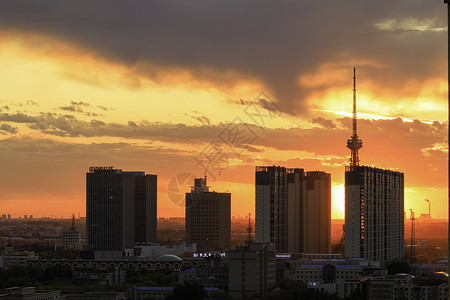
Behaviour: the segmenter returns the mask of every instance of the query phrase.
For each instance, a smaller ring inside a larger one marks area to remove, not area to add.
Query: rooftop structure
[[[352,134],[351,138],[347,140],[347,147],[351,150],[350,167],[359,166],[359,157],[358,150],[362,148],[362,140],[358,138],[357,129],[357,122],[356,99],[356,68],[354,68],[353,87],[353,109],[352,130]]]

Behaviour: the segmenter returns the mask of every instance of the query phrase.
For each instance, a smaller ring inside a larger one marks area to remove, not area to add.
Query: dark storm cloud
[[[30,128],[46,134],[64,137],[116,137],[131,139],[155,140],[172,143],[184,143],[188,144],[207,143],[213,141],[230,145],[229,135],[238,132],[242,134],[236,138],[250,141],[246,143],[231,146],[246,149],[251,152],[262,152],[261,146],[283,150],[307,151],[320,155],[346,155],[347,151],[345,144],[351,133],[351,118],[339,118],[336,123],[325,119],[315,119],[315,122],[323,126],[311,128],[294,127],[290,128],[263,128],[254,124],[228,123],[192,125],[142,121],[140,122],[130,121],[126,124],[116,123],[108,123],[100,120],[92,119],[88,121],[82,120],[74,116],[54,113],[42,113],[35,115],[30,115],[23,113],[0,113],[0,121],[25,124]],[[444,150],[435,145],[447,143],[447,123],[434,122],[427,123],[417,120],[406,122],[399,118],[390,120],[359,120],[358,124],[359,134],[365,146],[363,152],[369,152],[374,157],[383,157],[386,161],[396,153],[401,153],[406,158],[423,156],[422,152],[426,150],[430,156]]]
[[[21,30],[49,35],[80,45],[102,57],[132,66],[149,77],[157,78],[158,68],[180,67],[191,71],[198,80],[213,81],[217,86],[231,84],[221,75],[231,71],[246,77],[262,81],[287,113],[303,113],[301,104],[311,92],[348,84],[351,79],[351,67],[355,64],[361,69],[363,76],[382,86],[386,92],[396,95],[400,93],[413,94],[418,92],[413,88],[398,88],[404,83],[414,79],[420,82],[425,78],[446,75],[440,63],[445,57],[445,33],[434,30],[445,25],[445,7],[442,1],[416,0],[381,1],[358,0],[332,1],[244,1],[238,0],[216,1],[203,0],[181,1],[131,1],[107,0],[99,1],[5,0],[0,3],[0,27],[4,30]],[[317,86],[298,86],[299,76],[316,72],[323,62],[337,62],[345,80],[337,82],[324,82]],[[140,62],[148,62],[157,69],[139,66]]]
[[[14,134],[18,132],[18,128],[16,127],[11,126],[7,124],[1,124],[0,126],[0,130],[11,134]]]
[[[230,158],[235,158],[236,153],[244,161],[251,159],[254,154],[272,150],[298,151],[298,156],[292,154],[292,160],[309,160],[319,169],[320,165],[335,168],[348,157],[349,151],[346,147],[346,141],[351,135],[351,118],[338,119],[335,123],[336,128],[319,127],[307,128],[298,127],[286,128],[264,128],[251,124],[222,123],[211,125],[189,125],[141,121],[141,122],[130,121],[126,124],[112,123],[96,120],[84,121],[73,116],[54,113],[41,113],[36,115],[0,113],[0,121],[12,124],[0,129],[14,134],[14,123],[19,123],[45,134],[64,137],[113,137],[124,138],[121,148],[134,146],[126,140],[137,139],[148,142],[148,147],[157,151],[160,147],[151,145],[155,140],[174,145],[181,143],[192,146],[198,146],[198,151],[191,151],[188,156],[199,156],[205,145],[212,142],[220,144],[228,153]],[[434,122],[427,123],[416,120],[408,122],[399,118],[390,120],[359,120],[358,125],[359,135],[363,142],[363,147],[360,151],[360,157],[363,164],[374,164],[383,168],[393,168],[403,171],[408,170],[408,179],[411,184],[430,186],[438,183],[444,186],[446,178],[439,173],[445,161],[447,146],[447,123]],[[237,128],[239,133],[249,128],[257,136],[249,142],[235,145],[223,138],[230,127]],[[22,149],[3,149],[13,152],[19,151],[33,153],[37,150],[29,145],[24,144]],[[432,172],[424,179],[421,168],[417,168],[418,160]],[[113,145],[110,149],[112,153],[120,147]]]
[[[325,128],[328,128],[333,129],[331,128],[336,128],[336,125],[332,122],[334,121],[330,120],[320,117],[316,118],[313,118],[311,122],[314,124],[317,124]]]
[[[111,165],[128,170],[144,170],[154,174],[158,174],[158,179],[175,175],[173,170],[187,171],[192,168],[193,159],[186,159],[185,156],[196,155],[186,150],[182,151],[176,149],[156,147],[150,145],[142,146],[125,143],[93,143],[87,144],[67,143],[50,139],[44,139],[17,136],[0,140],[0,155],[3,160],[3,166],[8,172],[0,172],[0,187],[2,191],[0,201],[4,200],[28,198],[38,202],[40,197],[47,198],[49,194],[60,197],[81,193],[84,188],[85,174],[91,165]],[[47,176],[42,176],[44,170],[53,176],[50,184]],[[20,180],[24,173],[30,175]],[[24,190],[23,184],[30,188]],[[83,201],[82,195],[78,200]]]

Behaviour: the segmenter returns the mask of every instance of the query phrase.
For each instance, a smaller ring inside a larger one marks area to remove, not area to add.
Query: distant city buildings
[[[186,243],[197,243],[197,251],[201,252],[216,251],[227,251],[230,249],[231,235],[231,193],[225,193],[210,192],[207,183],[206,175],[205,178],[198,178],[194,180],[194,185],[190,193],[186,193],[186,214],[185,225]]]
[[[157,234],[157,176],[146,174],[142,172],[127,172],[111,167],[91,167],[86,176],[86,225],[87,243],[97,252],[102,252],[106,255],[111,255],[113,251],[122,256],[122,249],[131,248],[136,244],[145,244],[151,242],[156,242]]]
[[[304,253],[329,253],[331,236],[331,178],[330,174],[318,171],[308,172],[298,168],[292,169],[276,166],[269,167],[256,167],[255,182],[255,206],[256,210],[255,227],[256,243],[273,243],[277,252]]]
[[[404,173],[364,166],[348,167],[345,173],[345,245],[345,257],[358,257],[383,262],[404,260]]]

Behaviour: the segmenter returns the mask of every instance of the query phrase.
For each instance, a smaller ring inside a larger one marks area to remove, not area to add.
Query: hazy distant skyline
[[[428,212],[427,198],[431,200],[432,216],[444,219],[447,215],[447,57],[446,6],[440,1],[370,1],[366,0],[324,1],[126,1],[7,1],[0,2],[0,164],[0,214],[47,216],[85,215],[85,174],[90,166],[111,166],[125,170],[136,170],[158,175],[158,216],[184,216],[184,210],[168,199],[167,186],[175,175],[185,173],[200,177],[206,172],[199,164],[212,142],[226,149],[224,157],[228,159],[220,172],[215,170],[208,181],[214,191],[231,192],[232,214],[254,214],[254,166],[276,165],[331,172],[333,185],[332,218],[343,218],[344,168],[350,155],[345,142],[351,136],[352,84],[353,66],[357,68],[359,135],[364,142],[360,153],[361,163],[405,172],[405,209],[413,208],[417,215]],[[248,130],[243,146],[227,148],[227,128]],[[268,112],[261,103],[255,106],[250,102],[262,92],[275,104]],[[179,193],[188,192],[193,182],[187,182]],[[255,113],[265,114],[263,124]]]

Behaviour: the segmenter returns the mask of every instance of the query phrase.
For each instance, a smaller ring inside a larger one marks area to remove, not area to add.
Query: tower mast
[[[253,227],[252,229],[251,222],[251,215],[249,212],[248,217],[248,225],[247,229],[248,233],[248,237],[247,241],[249,245],[250,244],[252,243],[252,238],[251,234]]]
[[[353,85],[353,107],[352,130],[352,134],[351,138],[347,140],[347,146],[351,151],[350,166],[353,167],[359,166],[359,159],[358,150],[363,147],[362,146],[362,140],[358,138],[357,131],[357,122],[356,99],[356,68],[354,68]]]
[[[75,224],[75,216],[73,213],[72,220],[72,224],[71,229],[74,230],[76,229]]]

